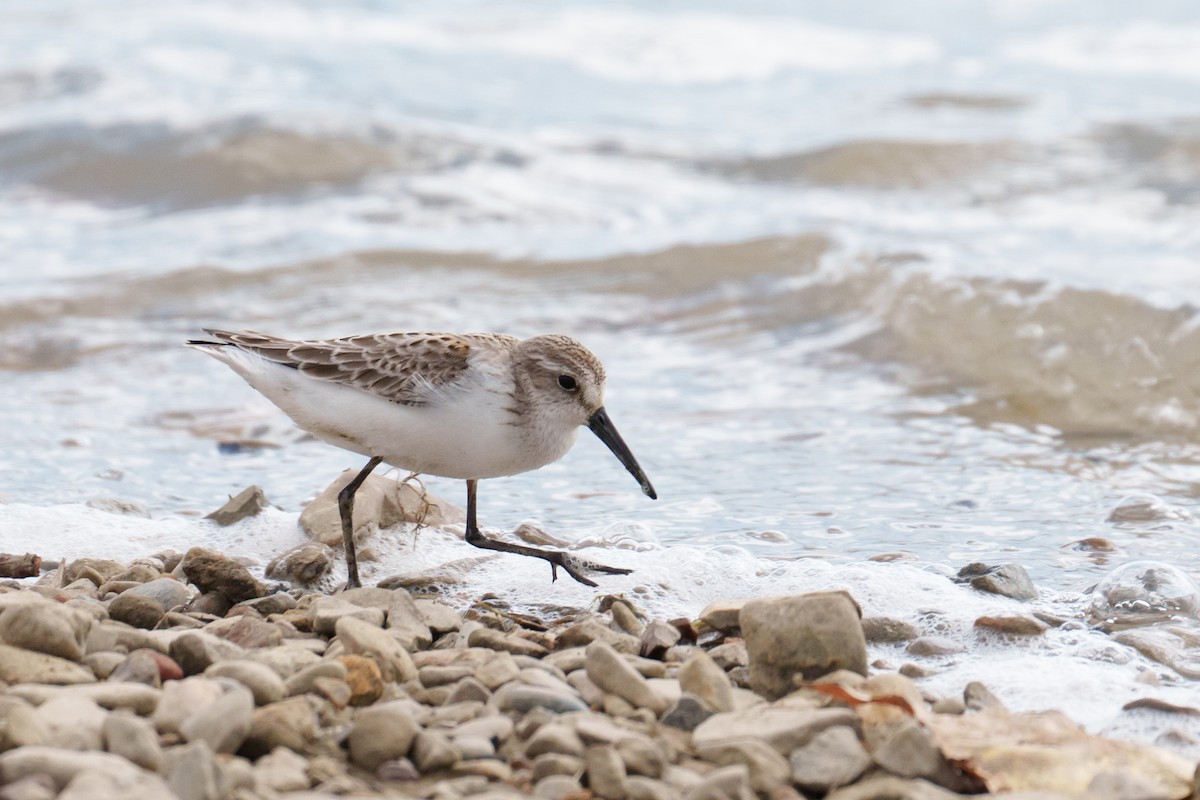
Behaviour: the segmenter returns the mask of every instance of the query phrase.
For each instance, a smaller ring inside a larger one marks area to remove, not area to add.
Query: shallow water
[[[357,458],[305,439],[226,368],[179,345],[205,324],[315,337],[385,329],[564,331],[586,342],[609,368],[608,408],[663,498],[650,504],[601,445],[587,437],[558,465],[481,486],[481,521],[502,531],[533,517],[558,536],[604,546],[636,575],[604,582],[664,613],[692,613],[718,597],[849,586],[870,613],[904,615],[969,647],[924,684],[939,693],[980,677],[1017,707],[1061,706],[1092,727],[1199,752],[1200,727],[1156,712],[1120,713],[1123,700],[1148,694],[1200,706],[1200,685],[1090,628],[1091,587],[1121,565],[1146,560],[1173,563],[1195,579],[1200,440],[1200,65],[1200,14],[1187,2],[919,5],[753,4],[367,3],[134,3],[119,17],[87,3],[46,1],[7,3],[0,14],[0,391],[0,549],[129,557],[199,541],[264,562],[294,541],[298,508]],[[1032,645],[979,637],[973,617],[1016,604],[972,594],[946,578],[971,561],[1023,563],[1043,592],[1036,607],[1074,621]],[[504,558],[468,570],[466,592],[496,591],[523,604],[590,601],[590,592],[546,581],[541,566]],[[366,574],[380,576],[479,555],[443,532],[391,533]],[[254,482],[283,510],[260,523],[225,531],[194,519]],[[82,507],[110,497],[142,504],[154,521]],[[429,479],[431,490],[461,503],[462,483]],[[1147,629],[1199,625],[1188,611]],[[1197,649],[1178,638],[1169,649],[1193,665]],[[912,658],[886,648],[875,654],[896,665]],[[266,446],[220,449],[216,443],[248,439]]]

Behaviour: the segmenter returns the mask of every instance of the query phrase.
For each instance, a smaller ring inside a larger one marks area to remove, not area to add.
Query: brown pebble
[[[1032,617],[1021,615],[989,616],[985,615],[975,619],[974,627],[993,630],[1008,634],[1026,636],[1039,635],[1047,631],[1047,626],[1042,622]]]
[[[371,658],[360,655],[344,655],[338,657],[338,661],[345,665],[347,673],[345,682],[349,685],[351,694],[348,703],[354,706],[363,706],[372,704],[382,696],[384,687],[381,671],[377,663]]]

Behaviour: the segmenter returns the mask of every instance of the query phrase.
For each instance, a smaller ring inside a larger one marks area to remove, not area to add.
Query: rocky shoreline
[[[1090,736],[1057,713],[1011,714],[981,685],[965,686],[962,696],[930,698],[908,677],[867,664],[866,637],[887,636],[888,621],[864,620],[849,594],[829,592],[713,604],[696,619],[651,619],[626,597],[602,596],[593,606],[542,620],[481,599],[464,611],[398,586],[364,588],[330,594],[261,581],[235,560],[197,548],[185,554],[162,552],[127,564],[86,558],[53,566],[35,582],[0,583],[0,766],[0,800],[167,798],[190,800],[359,797],[602,798],[616,800],[791,798],[936,800],[957,797],[1144,799],[1199,797],[1192,763],[1163,750]]]

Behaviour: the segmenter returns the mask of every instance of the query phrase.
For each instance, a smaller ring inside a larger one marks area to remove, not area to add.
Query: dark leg
[[[338,493],[338,505],[341,519],[344,541],[344,547],[348,573],[346,588],[359,588],[361,584],[358,573],[356,551],[353,539],[353,530],[352,518],[355,494],[361,485],[370,474],[383,460],[379,457],[372,457],[358,475]]]
[[[481,533],[477,527],[476,514],[476,500],[477,480],[467,480],[468,497],[467,504],[466,541],[472,546],[544,559],[550,563],[552,571],[552,581],[557,579],[557,568],[561,567],[573,578],[579,582],[589,586],[598,586],[595,582],[582,574],[580,570],[590,570],[612,574],[629,574],[632,570],[611,567],[582,559],[564,552],[545,550],[517,544],[494,540]]]

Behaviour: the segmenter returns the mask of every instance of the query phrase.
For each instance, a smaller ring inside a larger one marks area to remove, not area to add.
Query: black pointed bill
[[[658,499],[655,490],[643,471],[629,448],[623,440],[602,406],[590,416],[587,424],[590,430],[606,445],[641,486],[643,492],[652,499]]]

